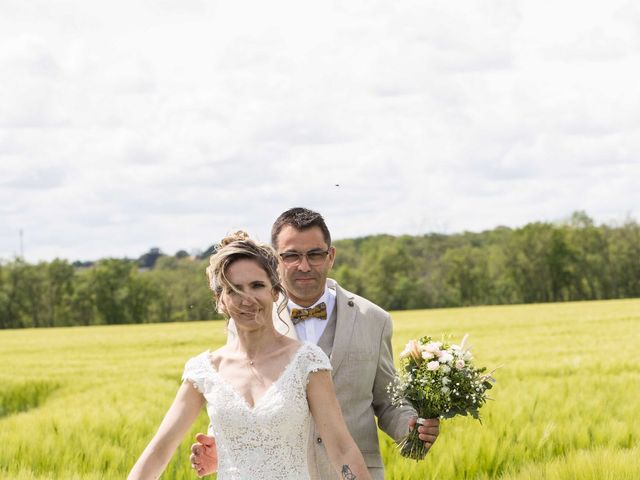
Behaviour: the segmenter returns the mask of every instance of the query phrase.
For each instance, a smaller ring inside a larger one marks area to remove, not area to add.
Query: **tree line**
[[[332,275],[342,286],[371,300],[388,310],[640,297],[640,225],[631,218],[620,226],[597,225],[583,212],[575,212],[569,220],[560,224],[537,222],[518,228],[500,227],[479,233],[431,234],[420,236],[401,236],[379,235],[336,241],[337,256]],[[65,260],[29,264],[20,259],[0,263],[0,328],[12,328],[205,320],[218,318],[204,272],[212,246],[205,253],[194,258],[182,251],[173,256],[164,255],[156,248],[136,260],[105,259],[92,263],[70,263]]]
[[[221,317],[216,313],[211,293],[208,289],[204,272],[208,260],[171,256],[159,256],[152,269],[141,268],[138,260],[120,259],[104,259],[94,263],[88,262],[79,267],[61,259],[33,264],[27,263],[20,259],[0,265],[0,328],[49,327],[60,326],[167,322],[216,319]]]
[[[621,226],[596,225],[584,212],[575,212],[569,220],[560,224],[536,222],[517,229],[502,227],[480,233],[467,232],[453,235],[394,236],[382,235],[341,241],[335,275],[336,280],[387,309],[405,309],[606,299],[640,297],[640,225],[630,218]]]

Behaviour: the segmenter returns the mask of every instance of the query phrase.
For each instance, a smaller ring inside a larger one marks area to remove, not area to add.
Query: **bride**
[[[159,478],[177,447],[205,404],[211,421],[219,455],[218,480],[233,480],[265,478],[275,480],[301,480],[310,478],[307,463],[307,447],[311,415],[318,428],[334,468],[340,479],[371,479],[363,458],[347,429],[335,395],[330,373],[331,366],[324,352],[314,344],[299,342],[276,332],[272,319],[272,306],[280,294],[285,294],[277,273],[277,257],[271,247],[254,242],[242,231],[223,239],[217,251],[211,258],[207,272],[219,311],[234,320],[238,334],[234,341],[213,352],[204,352],[188,361],[183,376],[183,383],[157,432],[130,472],[129,480]],[[279,313],[285,308],[286,300],[278,308]]]

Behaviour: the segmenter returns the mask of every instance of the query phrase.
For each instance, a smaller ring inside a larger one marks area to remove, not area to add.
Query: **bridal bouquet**
[[[480,421],[479,410],[487,400],[486,391],[492,388],[495,381],[490,374],[484,374],[486,368],[476,368],[473,364],[473,358],[469,348],[464,346],[468,337],[465,335],[460,345],[451,345],[438,341],[433,341],[431,337],[425,336],[417,340],[410,340],[400,355],[401,366],[396,381],[388,386],[394,405],[412,404],[421,418],[449,418],[459,415],[470,415]],[[418,437],[418,424],[399,444],[400,453],[405,457],[417,460],[424,458],[427,452],[422,441]]]

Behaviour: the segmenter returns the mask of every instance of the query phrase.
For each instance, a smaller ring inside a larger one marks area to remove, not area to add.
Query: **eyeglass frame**
[[[322,264],[327,258],[331,252],[332,247],[328,247],[327,250],[313,249],[306,252],[287,251],[277,254],[283,263],[288,266],[296,266],[302,263],[302,259],[306,257],[307,263],[311,266],[318,266]],[[316,262],[312,262],[309,257],[310,254],[322,254],[322,260]],[[284,258],[288,255],[292,257],[295,256],[296,260],[288,263]]]

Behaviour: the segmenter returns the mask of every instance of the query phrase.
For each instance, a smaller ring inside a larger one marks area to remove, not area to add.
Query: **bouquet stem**
[[[414,429],[398,444],[402,456],[416,460],[416,461],[421,460],[425,457],[428,452],[422,440],[419,439],[418,426],[417,424]]]

